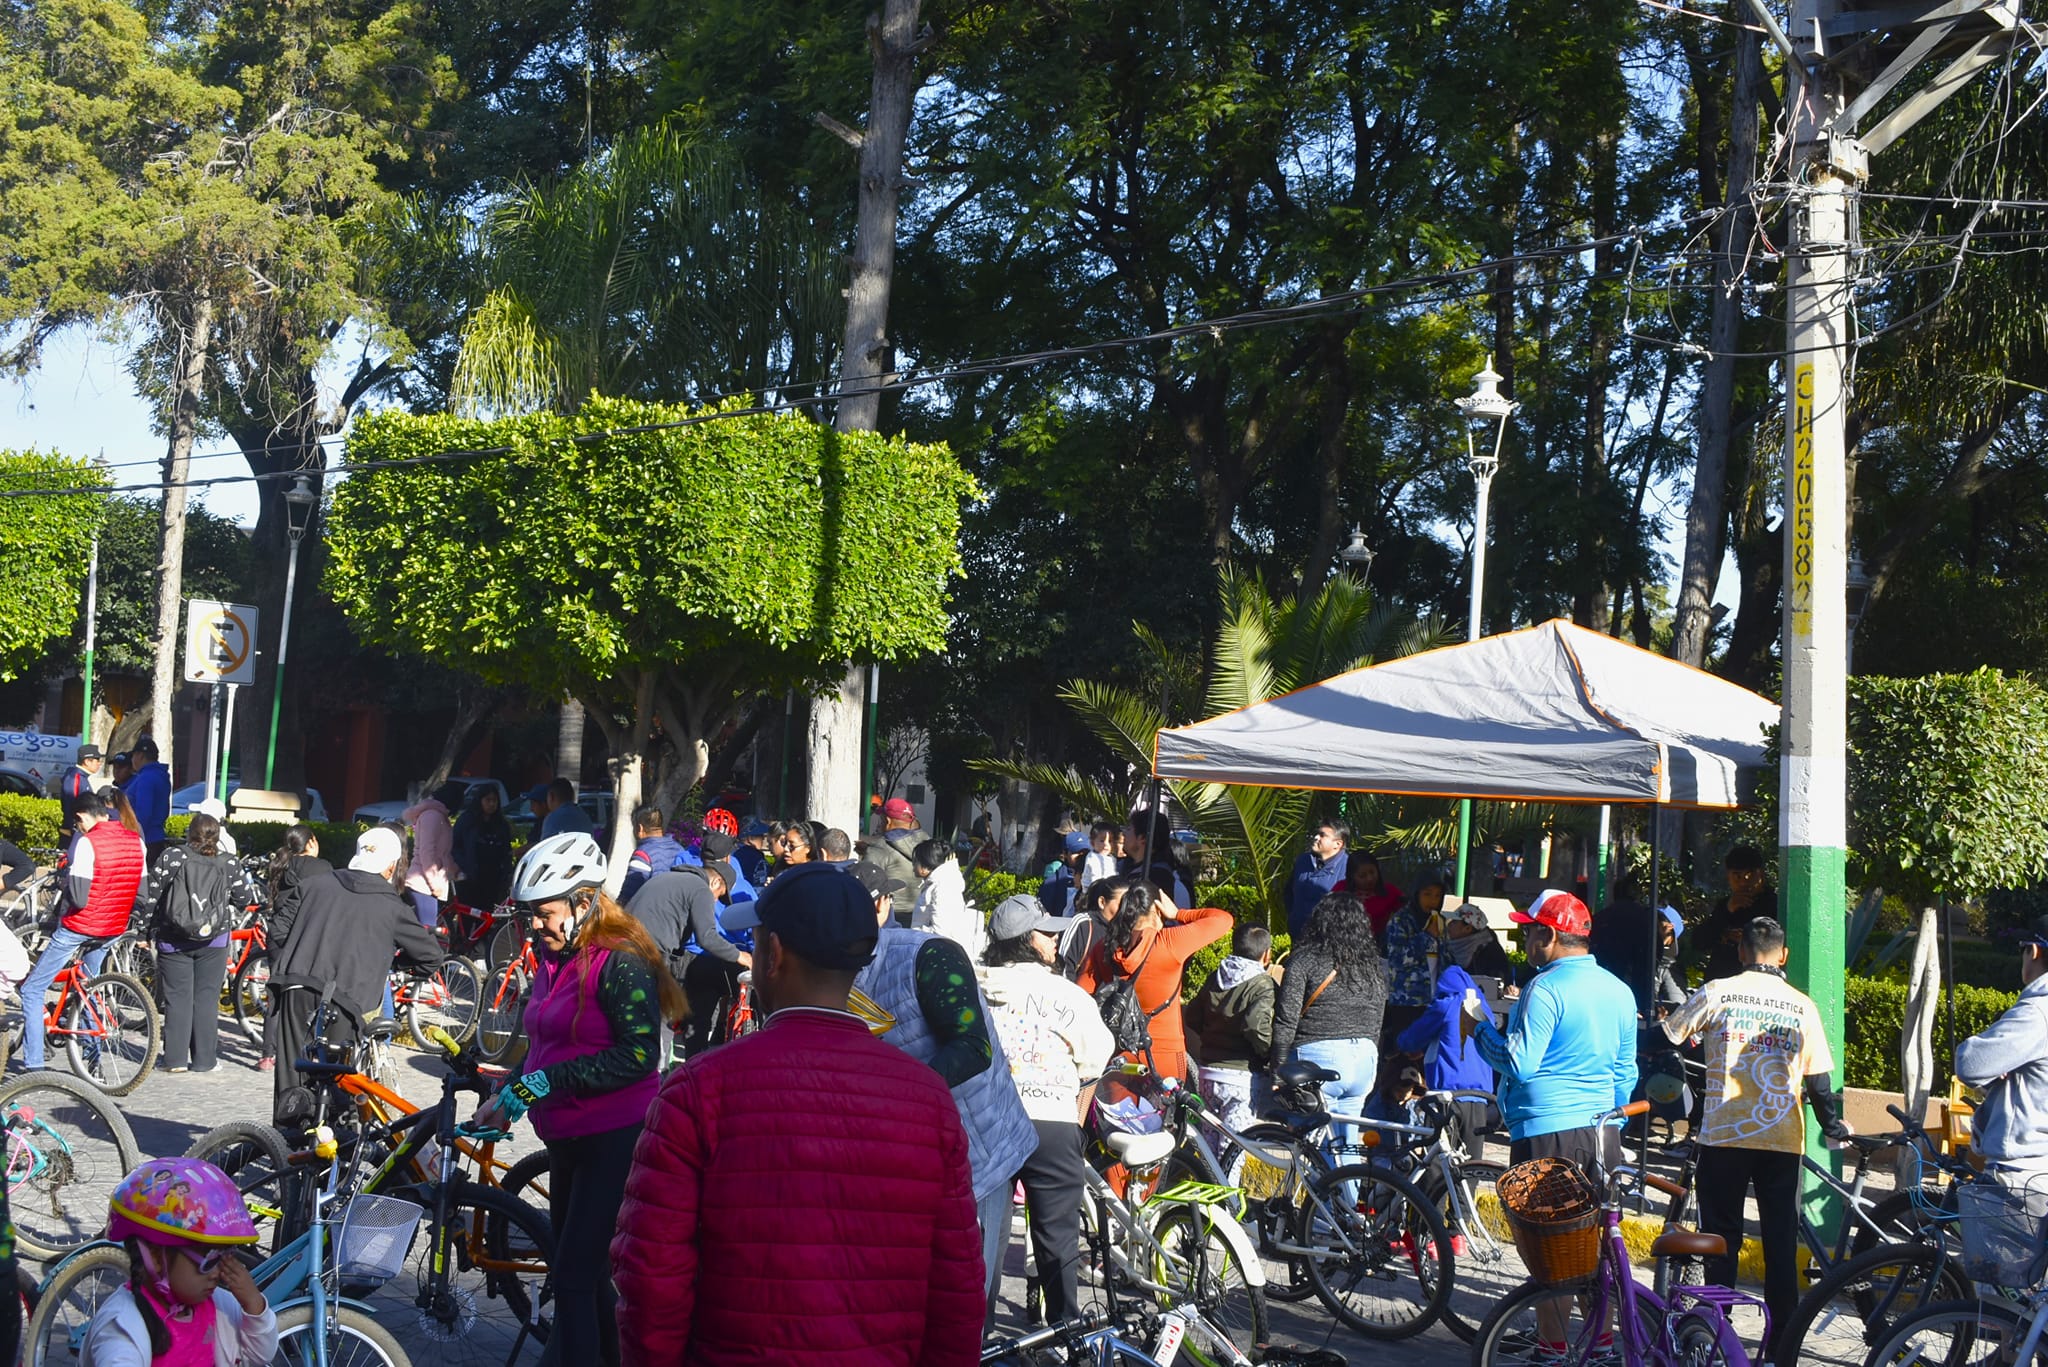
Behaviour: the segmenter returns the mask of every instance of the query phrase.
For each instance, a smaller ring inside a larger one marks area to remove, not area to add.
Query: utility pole
[[[80,740],[81,746],[93,742],[93,696],[98,588],[99,538],[96,534],[92,545],[87,584],[82,670],[83,707]]]

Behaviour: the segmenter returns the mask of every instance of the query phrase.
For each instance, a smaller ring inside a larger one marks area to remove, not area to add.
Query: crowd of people
[[[213,1069],[225,930],[241,906],[265,904],[273,959],[271,1028],[278,1124],[304,1124],[309,1097],[294,1065],[312,1044],[317,1005],[327,1043],[346,1043],[380,1011],[393,961],[431,970],[448,950],[435,927],[449,900],[508,898],[529,928],[538,967],[525,1016],[525,1060],[477,1113],[491,1127],[529,1123],[549,1153],[555,1316],[546,1363],[791,1362],[840,1351],[848,1361],[937,1364],[971,1360],[991,1324],[1016,1192],[1028,1208],[1036,1314],[1054,1321],[1080,1312],[1081,1212],[1091,1127],[1138,1073],[1196,1088],[1227,1126],[1243,1129],[1273,1102],[1275,1070],[1290,1060],[1317,1065],[1323,1104],[1334,1116],[1399,1119],[1427,1091],[1493,1094],[1459,1104],[1460,1133],[1472,1152],[1504,1130],[1510,1161],[1616,1162],[1616,1130],[1594,1120],[1639,1095],[1639,1059],[1655,1047],[1691,1050],[1708,1078],[1693,1119],[1702,1229],[1727,1241],[1708,1276],[1732,1283],[1750,1192],[1757,1202],[1772,1322],[1787,1323],[1797,1298],[1796,1197],[1809,1108],[1824,1134],[1845,1138],[1829,1047],[1814,1004],[1786,981],[1787,945],[1759,852],[1739,846],[1725,860],[1729,894],[1691,926],[1626,877],[1597,915],[1573,892],[1548,889],[1512,915],[1526,963],[1517,966],[1485,909],[1449,903],[1450,878],[1425,871],[1405,893],[1338,820],[1315,828],[1286,888],[1286,942],[1269,925],[1198,904],[1197,879],[1156,811],[1066,830],[1037,891],[976,908],[957,851],[923,831],[909,803],[891,799],[872,834],[711,811],[684,825],[649,805],[630,813],[638,840],[620,880],[564,784],[535,790],[535,833],[519,856],[494,790],[436,790],[394,823],[362,832],[344,868],[328,864],[310,827],[292,826],[260,880],[250,879],[215,815],[196,814],[180,841],[153,840],[128,790],[97,782],[94,751],[67,792],[66,912],[19,991],[33,1001],[64,965],[125,931],[142,907],[157,941],[170,1071]],[[104,1331],[155,1360],[181,1335],[255,1352],[275,1329],[260,1298],[217,1259],[178,1257],[195,1235],[149,1223],[147,1193],[125,1184],[114,1209],[138,1272]],[[2020,1005],[1957,1052],[1958,1076],[1987,1090],[1976,1137],[1992,1178],[2022,1184],[2048,1168],[2048,926],[2024,945]],[[750,993],[758,1029],[729,1038],[733,1004]],[[29,1013],[21,1062],[43,1066],[41,1022]],[[203,1245],[238,1241],[241,1227],[226,1213]]]

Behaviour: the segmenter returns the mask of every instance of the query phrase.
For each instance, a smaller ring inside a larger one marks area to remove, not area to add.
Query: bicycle
[[[141,1151],[128,1122],[109,1097],[85,1081],[58,1073],[38,1071],[0,1084],[0,1132],[4,1132],[7,1191],[18,1250],[38,1258],[58,1258],[100,1237],[106,1226],[109,1199],[121,1179],[141,1162]]]
[[[985,1347],[979,1362],[1007,1367],[1028,1367],[1051,1362],[1083,1367],[1169,1367],[1185,1344],[1199,1361],[1204,1353],[1225,1367],[1247,1367],[1253,1361],[1191,1309],[1181,1307],[1161,1312],[1124,1314],[1121,1324],[1112,1324],[1112,1316],[1103,1313],[1078,1321],[1053,1325]],[[1267,1349],[1257,1359],[1267,1367],[1343,1367],[1344,1357],[1330,1350]],[[1151,1348],[1141,1347],[1140,1340],[1149,1337]]]
[[[1604,1227],[1595,1270],[1590,1276],[1558,1284],[1531,1280],[1503,1299],[1481,1326],[1474,1347],[1473,1367],[1500,1367],[1514,1363],[1570,1364],[1612,1361],[1623,1367],[1749,1367],[1750,1357],[1727,1318],[1730,1308],[1749,1307],[1764,1315],[1764,1341],[1769,1342],[1769,1314],[1758,1298],[1724,1287],[1677,1285],[1664,1296],[1636,1281],[1622,1234],[1622,1215],[1631,1182],[1641,1174],[1621,1164],[1607,1172],[1598,1163],[1590,1176],[1600,1196]],[[1727,1247],[1719,1236],[1667,1229],[1652,1245],[1651,1256],[1721,1256]],[[1592,1123],[1597,1127],[1648,1112],[1648,1102],[1638,1102],[1600,1114]]]
[[[271,965],[267,929],[258,908],[251,907],[239,925],[230,931],[224,1003],[231,1012],[238,1026],[253,1043],[263,1045]]]
[[[397,1269],[387,1270],[392,1245],[403,1248],[419,1218],[415,1213],[409,1224],[374,1197],[346,1196],[340,1147],[331,1130],[320,1129],[310,1150],[289,1156],[293,1166],[325,1163],[326,1177],[314,1200],[312,1224],[306,1232],[252,1269],[253,1278],[276,1312],[280,1343],[278,1361],[296,1367],[411,1367],[408,1353],[381,1323],[373,1306],[345,1294],[344,1281],[351,1273],[359,1284],[391,1276]],[[127,1284],[130,1264],[124,1247],[102,1240],[64,1260],[46,1279],[25,1336],[24,1367],[54,1367],[80,1358],[89,1324],[110,1295]],[[353,1254],[360,1258],[382,1255],[382,1262],[345,1264]],[[330,1211],[341,1210],[341,1223],[336,1229]],[[352,1225],[360,1237],[350,1240]]]
[[[522,939],[517,951],[493,972],[485,987],[480,1007],[476,1035],[479,1050],[488,1061],[495,1064],[509,1064],[519,1055],[518,1046],[524,1041],[523,1020],[533,979],[539,967],[531,943]]]
[[[19,888],[0,898],[0,923],[15,934],[33,954],[49,938],[42,926],[53,920],[62,897],[58,859],[53,857],[50,862],[53,866],[33,876]],[[43,851],[30,851],[40,857]]]
[[[55,975],[43,1008],[46,1045],[62,1039],[70,1071],[112,1096],[127,1096],[143,1083],[154,1068],[161,1042],[162,1022],[149,991],[131,976],[108,971],[88,977],[82,959],[105,942],[95,942],[82,948],[79,957]],[[0,1042],[0,1067],[19,1046],[23,1025],[17,1021]]]
[[[2048,1241],[2048,1183],[2037,1177],[2023,1189],[2010,1188],[1988,1176],[1966,1185],[1958,1208],[1964,1271],[1997,1294],[1931,1304],[1904,1316],[1891,1325],[1864,1360],[1871,1367],[1898,1367],[1931,1362],[1957,1367],[1967,1364],[2040,1364],[2048,1359],[2042,1340],[2048,1329]]]
[[[471,960],[450,956],[434,971],[398,970],[391,977],[394,1011],[403,1023],[410,1041],[419,1050],[433,1049],[431,1032],[437,1028],[464,1043],[476,1032],[483,996],[483,973]]]

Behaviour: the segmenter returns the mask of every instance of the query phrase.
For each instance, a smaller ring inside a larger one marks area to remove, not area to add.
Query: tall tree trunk
[[[840,393],[834,424],[839,432],[879,430],[881,384],[894,366],[887,333],[905,142],[917,84],[913,73],[914,59],[922,44],[919,32],[920,0],[885,0],[880,14],[871,18],[868,31],[873,63],[871,102],[866,128],[860,139],[858,215],[841,360]],[[850,661],[835,691],[812,703],[808,728],[808,816],[850,832],[858,830],[862,807],[861,776],[863,669]],[[827,563],[824,574],[836,574],[837,566]]]
[[[459,687],[457,711],[442,745],[438,759],[423,782],[423,794],[430,794],[446,782],[455,766],[470,749],[470,742],[476,731],[500,706],[506,695],[502,689],[478,683],[467,687]]]
[[[647,758],[654,724],[657,671],[645,667],[637,674],[628,731],[616,748],[616,780],[613,825],[608,844],[609,873],[605,887],[606,894],[616,898],[634,848],[636,838],[631,813],[641,805]],[[583,712],[580,703],[573,710]]]
[[[1738,284],[1751,230],[1748,208],[1757,151],[1756,125],[1764,77],[1759,34],[1745,30],[1738,33],[1724,218],[1715,248],[1708,359],[1704,369],[1699,407],[1699,440],[1674,625],[1672,657],[1695,667],[1703,665],[1712,624],[1711,597],[1725,546],[1725,506],[1729,450],[1735,426],[1735,381],[1742,303]]]
[[[581,701],[573,697],[565,697],[560,704],[558,711],[558,735],[555,772],[558,777],[567,777],[572,784],[580,786],[586,726],[586,709]]]
[[[158,608],[151,696],[152,723],[160,760],[176,773],[173,698],[182,673],[182,571],[190,458],[196,437],[213,329],[213,306],[210,294],[201,289],[193,299],[173,394],[168,451],[164,464],[165,489],[161,509],[161,546],[158,575]]]

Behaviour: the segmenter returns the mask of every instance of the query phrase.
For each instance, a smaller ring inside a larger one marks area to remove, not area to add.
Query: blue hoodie
[[[1512,1140],[1592,1126],[1598,1114],[1627,1105],[1637,1083],[1637,1022],[1634,996],[1626,984],[1602,968],[1589,953],[1554,960],[1534,977],[1515,1004],[1504,1032],[1489,1021],[1479,1023],[1472,1038],[1480,1053],[1500,1073],[1500,1103]]]
[[[683,846],[671,836],[665,833],[641,839],[629,859],[627,873],[622,883],[618,900],[622,905],[630,900],[639,887],[655,874],[668,871],[682,861]]]
[[[1396,1042],[1401,1052],[1425,1055],[1424,1078],[1430,1090],[1444,1091],[1466,1089],[1494,1092],[1494,1073],[1480,1053],[1476,1041],[1461,1038],[1459,1019],[1467,990],[1478,991],[1477,984],[1468,972],[1455,963],[1446,963],[1441,970],[1433,1000],[1418,1019],[1400,1034]]]

